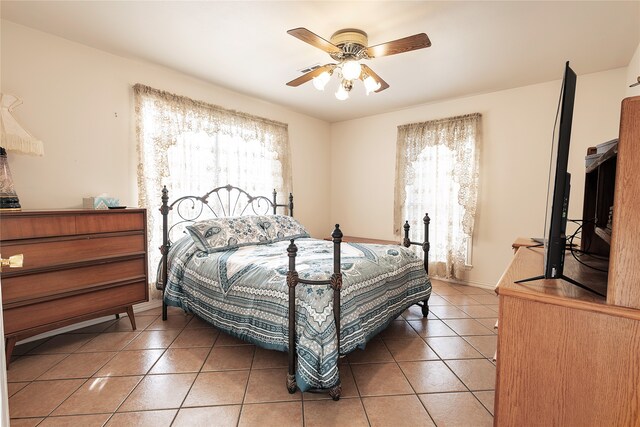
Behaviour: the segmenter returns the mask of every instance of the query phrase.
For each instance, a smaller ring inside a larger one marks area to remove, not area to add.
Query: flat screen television
[[[590,290],[574,280],[564,275],[564,259],[567,242],[566,231],[570,190],[570,175],[568,171],[568,162],[577,76],[566,61],[566,63],[554,129],[554,133],[549,174],[549,184],[547,198],[547,212],[545,220],[544,257],[544,271],[543,275],[517,281],[519,283],[542,279],[564,279],[582,288]]]
[[[552,159],[550,169],[550,183],[547,200],[547,214],[545,222],[545,269],[544,274],[545,278],[563,278],[564,259],[566,244],[566,230],[570,190],[570,175],[568,171],[568,163],[574,104],[577,78],[575,73],[570,67],[567,60],[565,68],[561,92],[559,123],[556,116],[554,139],[552,150]],[[553,173],[554,160],[555,156],[555,175]]]

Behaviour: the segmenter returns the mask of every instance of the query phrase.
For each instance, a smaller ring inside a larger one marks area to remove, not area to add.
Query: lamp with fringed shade
[[[22,104],[22,100],[13,95],[5,94],[0,94],[0,101],[1,105],[0,116],[0,211],[17,210],[21,209],[18,196],[15,190],[7,158],[7,151],[24,154],[42,156],[44,153],[42,141],[38,140],[34,137],[14,118],[12,113],[15,108]]]

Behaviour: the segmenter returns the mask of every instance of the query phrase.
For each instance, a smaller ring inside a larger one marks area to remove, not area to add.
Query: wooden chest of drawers
[[[146,211],[142,209],[120,210],[67,210],[7,212],[0,216],[0,247],[3,259],[18,254],[24,254],[24,264],[22,268],[5,269],[1,274],[2,300],[7,359],[7,364],[16,341],[53,329],[96,317],[127,312],[134,330],[135,322],[132,306],[148,300],[146,230]]]

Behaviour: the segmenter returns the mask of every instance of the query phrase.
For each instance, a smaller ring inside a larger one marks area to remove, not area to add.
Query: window
[[[431,218],[430,235],[430,273],[436,276],[448,278],[459,278],[461,270],[470,264],[471,246],[477,200],[478,174],[478,154],[481,114],[473,114],[428,122],[398,126],[396,177],[395,212],[396,235],[401,236],[401,226],[406,218],[412,226],[413,241],[417,240],[417,229],[422,230],[422,219],[426,211]]]
[[[138,171],[139,205],[148,209],[150,283],[155,283],[156,267],[160,258],[159,248],[162,238],[162,218],[159,211],[161,190],[165,184],[169,191],[170,201],[184,195],[202,195],[216,187],[230,184],[244,189],[253,195],[270,195],[274,189],[279,193],[281,204],[291,189],[291,168],[289,162],[288,129],[285,124],[237,112],[154,89],[140,84],[134,86],[136,113],[136,130],[139,159]],[[151,286],[151,294],[156,298],[155,287]]]

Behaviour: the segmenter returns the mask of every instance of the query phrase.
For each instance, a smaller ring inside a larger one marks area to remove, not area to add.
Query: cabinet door
[[[640,164],[640,100],[640,96],[623,100],[622,104],[616,178],[616,186],[614,198],[613,227],[607,294],[607,302],[611,304],[640,309],[640,176],[638,172]]]
[[[640,396],[637,392],[640,376],[638,355],[640,351],[640,321],[615,315],[509,296],[500,296],[500,326],[498,340],[497,375],[495,425],[514,426],[528,425],[555,426],[610,426],[637,425]]]

